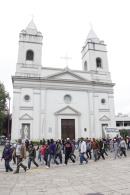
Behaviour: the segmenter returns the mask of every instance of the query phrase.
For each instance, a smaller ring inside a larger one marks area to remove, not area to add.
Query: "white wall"
[[[78,136],[86,136],[86,133],[84,132],[84,128],[88,128],[86,129],[89,130],[89,119],[88,100],[88,96],[86,92],[73,91],[63,90],[47,90],[46,99],[46,123],[47,137],[57,137],[56,132],[57,131],[61,131],[60,126],[61,125],[57,126],[55,125],[56,121],[56,118],[55,113],[59,110],[67,106],[68,104],[65,104],[64,99],[64,95],[68,94],[71,95],[72,99],[72,101],[69,105],[71,107],[81,113],[80,120],[80,125],[78,124],[77,125],[79,129],[77,129],[77,132],[81,132],[76,134],[81,134]],[[75,118],[72,116],[63,116],[63,118]],[[52,133],[48,133],[49,128],[52,128]],[[60,136],[60,133],[57,134]],[[78,119],[77,118],[78,123],[79,123]],[[56,129],[57,128],[59,129]]]

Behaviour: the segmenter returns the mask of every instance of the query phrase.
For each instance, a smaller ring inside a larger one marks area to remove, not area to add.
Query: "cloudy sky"
[[[11,76],[15,74],[17,60],[18,48],[19,32],[26,27],[32,18],[33,15],[35,23],[39,31],[41,31],[43,35],[43,48],[42,65],[48,67],[59,67],[64,68],[66,65],[65,61],[61,58],[67,54],[71,59],[68,63],[69,68],[74,69],[82,69],[81,56],[81,50],[87,37],[87,35],[90,29],[90,24],[92,24],[93,28],[100,39],[105,41],[107,45],[109,65],[110,73],[111,71],[112,81],[117,84],[114,89],[115,101],[115,112],[118,113],[120,112],[125,114],[130,113],[130,94],[129,90],[130,70],[130,47],[129,49],[130,41],[130,0],[36,0],[5,0],[0,2],[0,77],[0,81],[4,83],[6,90],[10,93],[11,99],[13,98],[12,91],[13,91],[12,86]]]

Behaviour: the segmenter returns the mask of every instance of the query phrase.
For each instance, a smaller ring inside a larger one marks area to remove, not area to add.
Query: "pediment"
[[[18,119],[23,120],[33,120],[33,118],[29,115],[27,113],[23,115]]]
[[[81,113],[69,106],[67,106],[59,110],[54,114],[56,115],[81,115]]]
[[[105,115],[103,116],[98,120],[103,121],[110,121],[110,118],[109,118]]]
[[[50,76],[47,77],[47,79],[64,80],[69,80],[80,81],[84,81],[86,80],[82,77],[74,73],[69,70],[66,70],[59,73],[55,74],[54,74]]]

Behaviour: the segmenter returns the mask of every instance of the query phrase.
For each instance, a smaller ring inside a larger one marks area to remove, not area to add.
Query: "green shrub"
[[[124,129],[120,129],[122,130],[118,130],[120,131],[120,135],[124,138],[128,136],[128,131]]]
[[[40,141],[32,141],[33,145],[40,145]]]

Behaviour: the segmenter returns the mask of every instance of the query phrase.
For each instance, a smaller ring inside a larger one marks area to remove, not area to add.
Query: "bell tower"
[[[82,49],[82,67],[83,71],[91,71],[108,72],[108,62],[107,55],[106,44],[105,46],[104,41],[99,40],[99,39],[93,29],[91,28],[90,32],[89,33],[86,41],[85,44]]]
[[[28,74],[29,75],[36,76],[40,74],[40,72],[42,61],[41,63],[42,55],[42,40],[43,36],[42,36],[41,32],[38,31],[33,19],[31,21],[26,28],[27,29],[22,30],[19,35],[19,44],[18,55],[16,71],[16,75],[22,75],[24,76]]]

